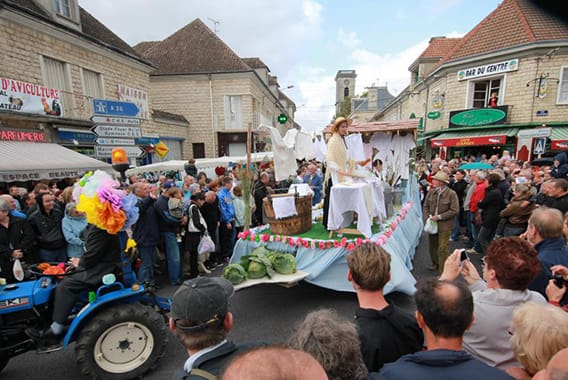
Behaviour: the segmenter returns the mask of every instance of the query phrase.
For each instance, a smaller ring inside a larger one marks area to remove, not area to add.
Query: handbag
[[[431,219],[431,216],[429,216],[425,223],[424,227],[424,231],[428,233],[429,234],[438,234],[438,222]]]
[[[208,234],[205,234],[200,241],[197,250],[199,255],[210,253],[215,251],[215,244],[211,238]]]
[[[428,233],[433,235],[438,234],[438,223],[439,222],[432,220],[432,216],[429,216],[426,221],[424,227],[424,231]],[[440,193],[438,193],[435,215],[439,214],[438,213],[438,204],[439,206]]]

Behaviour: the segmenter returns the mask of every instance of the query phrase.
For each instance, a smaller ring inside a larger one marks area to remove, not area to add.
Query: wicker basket
[[[269,195],[263,199],[263,208],[269,224],[271,232],[275,234],[292,235],[303,233],[311,229],[312,225],[312,195],[302,196],[302,197],[297,194],[279,194],[277,195]],[[272,197],[281,197],[283,196],[295,197],[295,204],[298,215],[280,219],[275,219],[275,215],[272,203]]]

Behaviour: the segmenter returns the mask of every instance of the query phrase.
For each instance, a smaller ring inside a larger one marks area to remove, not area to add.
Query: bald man
[[[251,350],[233,360],[226,369],[222,377],[223,380],[269,379],[288,380],[327,380],[328,378],[325,371],[318,361],[308,354],[302,351],[280,347],[262,347],[260,348]]]
[[[532,380],[564,380],[568,379],[568,348],[565,348],[554,355],[550,360],[546,368],[536,373]]]

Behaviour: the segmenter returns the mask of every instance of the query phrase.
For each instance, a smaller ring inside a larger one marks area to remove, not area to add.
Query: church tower
[[[351,97],[355,96],[355,90],[356,74],[355,70],[339,70],[336,75],[335,79],[336,85],[336,115],[339,113],[340,105],[346,97]]]

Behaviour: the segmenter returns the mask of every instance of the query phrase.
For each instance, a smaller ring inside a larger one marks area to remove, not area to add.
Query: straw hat
[[[445,172],[439,171],[431,178],[448,184],[449,184],[449,177]]]
[[[338,117],[334,122],[334,123],[332,127],[332,132],[337,132],[340,124],[344,122],[347,122],[349,125],[348,119],[347,119],[344,117]]]

